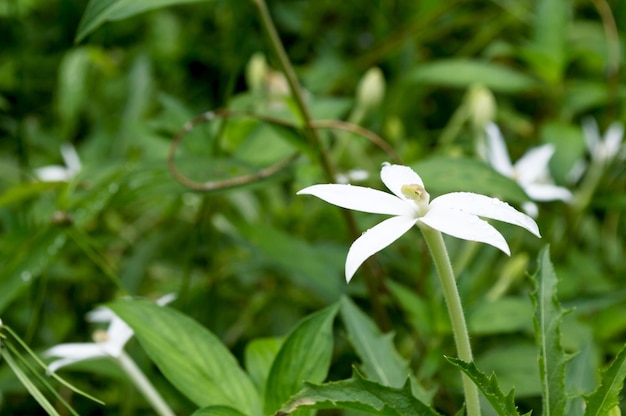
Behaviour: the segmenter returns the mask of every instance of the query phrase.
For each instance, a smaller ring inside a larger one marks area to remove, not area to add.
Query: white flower
[[[593,161],[597,163],[604,164],[611,162],[618,154],[623,141],[624,129],[623,125],[618,122],[614,122],[610,125],[603,138],[601,138],[598,126],[594,118],[589,117],[583,120],[583,128],[584,138]]]
[[[505,142],[497,125],[493,123],[489,123],[486,128],[488,143],[488,161],[495,170],[501,174],[515,180],[533,201],[551,201],[555,200],[570,201],[572,197],[572,193],[564,187],[554,185],[549,173],[548,164],[555,151],[554,146],[548,143],[530,150],[513,165],[510,159]],[[536,205],[525,202],[524,207],[527,213],[536,216]]]
[[[368,172],[362,169],[352,169],[345,173],[338,173],[335,177],[335,182],[343,184],[348,184],[352,182],[358,182],[368,180],[369,176]]]
[[[82,167],[79,157],[73,145],[69,144],[63,144],[61,147],[61,152],[65,165],[66,166],[54,165],[45,166],[34,170],[35,174],[41,181],[48,182],[66,182],[73,178],[80,171]]]
[[[123,352],[123,348],[133,335],[132,329],[110,309],[105,307],[99,307],[87,314],[87,320],[94,322],[110,322],[106,331],[101,330],[94,333],[94,342],[88,343],[67,343],[57,345],[45,351],[45,356],[56,357],[60,358],[52,362],[48,365],[49,371],[54,372],[60,368],[74,363],[86,360],[105,357],[119,358]],[[162,306],[174,300],[175,294],[168,294],[157,300],[156,303]]]
[[[357,269],[367,258],[388,246],[404,234],[413,226],[419,223],[458,238],[490,244],[510,255],[508,244],[503,237],[493,226],[478,217],[490,218],[520,226],[540,237],[537,225],[533,219],[495,198],[467,192],[456,192],[439,196],[429,203],[430,198],[419,175],[409,167],[384,163],[381,172],[381,179],[393,195],[388,193],[364,187],[339,184],[313,185],[298,192],[299,195],[304,194],[312,195],[332,204],[345,208],[364,212],[389,215],[394,216],[385,220],[364,233],[351,245],[346,261],[345,271],[346,281],[350,281]]]

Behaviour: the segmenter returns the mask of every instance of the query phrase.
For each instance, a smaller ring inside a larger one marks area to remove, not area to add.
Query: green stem
[[[432,256],[442,285],[444,296],[451,321],[453,334],[459,359],[468,362],[473,362],[473,357],[467,327],[455,278],[444,241],[440,232],[424,224],[418,222],[418,225],[426,241]],[[467,416],[480,416],[480,407],[477,386],[463,373],[462,378],[466,404]]]
[[[161,416],[175,416],[175,414],[161,396],[141,370],[132,359],[123,350],[120,356],[116,358],[121,367],[130,378],[138,389],[152,406],[157,414]]]
[[[272,51],[278,60],[278,63],[286,78],[294,99],[304,123],[304,132],[313,151],[317,151],[322,169],[329,183],[335,183],[336,170],[326,149],[319,133],[313,126],[313,118],[305,101],[300,84],[282,43],[267,7],[265,0],[252,0],[258,9],[263,28],[270,41]],[[378,268],[370,262],[366,269],[366,282],[375,319],[384,331],[390,328],[390,320],[380,297],[381,290],[382,274],[378,272]],[[353,240],[361,235],[351,211],[347,210],[341,210]]]

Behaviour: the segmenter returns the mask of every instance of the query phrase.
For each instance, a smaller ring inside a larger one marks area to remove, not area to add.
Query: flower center
[[[108,341],[109,339],[109,334],[104,330],[96,330],[93,334],[92,336],[93,340],[97,343],[103,343]]]
[[[409,184],[401,186],[401,193],[408,199],[413,201],[418,207],[420,215],[424,215],[427,211],[430,198],[430,196],[423,186],[418,184]]]

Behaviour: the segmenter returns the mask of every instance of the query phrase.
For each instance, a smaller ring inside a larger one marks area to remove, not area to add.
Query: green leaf
[[[246,416],[246,415],[235,409],[231,407],[225,406],[210,406],[198,410],[193,413],[192,416]]]
[[[290,279],[299,285],[311,291],[311,295],[316,295],[328,302],[333,302],[339,299],[345,285],[343,281],[343,271],[345,255],[334,247],[328,249],[311,245],[304,241],[282,231],[266,225],[241,223],[237,228],[245,238],[247,243],[252,243],[267,259],[274,266],[286,271]]]
[[[67,235],[64,230],[54,226],[48,226],[38,231],[31,237],[17,244],[10,255],[5,254],[0,257],[0,313],[4,310],[21,292],[30,286],[33,282],[56,256],[60,250],[64,247],[67,240]]]
[[[409,80],[422,84],[460,88],[465,89],[475,84],[481,84],[495,92],[510,93],[517,93],[532,90],[538,85],[534,80],[521,72],[493,63],[484,61],[465,59],[448,59],[420,65],[409,73]]]
[[[527,297],[503,297],[492,301],[488,301],[482,302],[472,309],[468,316],[468,327],[471,334],[479,335],[516,332],[522,330],[530,330],[532,326],[532,322],[530,318],[532,315],[532,307]]]
[[[397,351],[393,343],[393,333],[382,334],[374,322],[357,307],[349,298],[344,296],[341,301],[341,315],[352,345],[362,361],[362,371],[367,378],[385,385],[398,388],[404,385],[410,373],[408,363]]]
[[[538,59],[533,62],[536,71],[545,78],[548,82],[555,83],[561,80],[566,61],[566,44],[568,28],[571,12],[570,0],[539,0],[536,4],[535,34],[534,39],[533,49],[538,52]]]
[[[433,196],[433,191],[437,194],[460,191],[474,192],[498,197],[509,202],[524,202],[529,199],[516,182],[498,173],[485,164],[475,159],[444,157],[432,157],[410,166],[421,176],[428,190]]]
[[[294,394],[301,389],[305,381],[316,382],[321,382],[326,378],[332,357],[333,341],[332,327],[335,316],[338,312],[339,304],[337,303],[307,317],[299,323],[297,327],[289,334],[274,361],[266,383],[264,408],[266,414],[272,414]]]
[[[474,363],[469,363],[456,358],[446,357],[451,363],[463,371],[477,386],[491,404],[496,412],[501,416],[520,416],[514,401],[514,392],[513,388],[506,396],[502,391],[497,381],[495,374],[488,377],[476,367]]]
[[[199,2],[208,0],[90,0],[79,24],[76,37],[74,42],[79,42],[86,36],[94,31],[103,24],[108,21],[122,20],[147,11],[174,5]]]
[[[169,381],[193,402],[199,406],[219,405],[232,407],[246,415],[261,415],[261,406],[259,397],[252,383],[235,358],[216,336],[192,319],[168,307],[162,307],[148,301],[134,300],[107,305],[133,329],[140,343],[150,357]]]
[[[269,338],[262,338],[256,339],[247,344],[244,352],[245,366],[248,373],[253,383],[256,387],[261,396],[263,396],[266,382],[272,365],[284,341],[284,338],[274,337]]]
[[[284,415],[293,413],[301,408],[326,409],[350,409],[383,416],[436,416],[440,414],[421,402],[412,395],[410,387],[408,383],[400,389],[382,385],[366,379],[356,373],[351,379],[319,385],[305,383],[305,387],[288,401],[276,415]]]
[[[535,289],[531,295],[535,309],[534,321],[536,342],[539,349],[539,366],[543,398],[543,416],[559,416],[563,415],[566,402],[566,398],[564,382],[566,357],[565,352],[561,344],[561,326],[563,318],[563,311],[557,298],[557,288],[558,280],[549,256],[549,246],[546,246],[538,256],[539,269],[532,279]]]
[[[590,395],[586,399],[587,406],[584,415],[587,416],[606,416],[611,409],[619,404],[619,395],[624,386],[624,381],[626,377],[626,344],[625,344],[609,367],[602,375],[600,386]]]

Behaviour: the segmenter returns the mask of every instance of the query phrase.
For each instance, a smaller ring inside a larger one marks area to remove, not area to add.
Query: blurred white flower
[[[366,180],[369,178],[369,174],[366,170],[360,169],[352,169],[347,172],[343,173],[338,173],[335,178],[336,182],[342,184],[348,184],[354,182],[361,182]]]
[[[39,180],[46,182],[66,182],[70,180],[81,170],[82,166],[78,155],[73,145],[69,144],[63,144],[61,147],[61,152],[65,165],[66,166],[54,165],[50,165],[35,169],[35,174]]]
[[[299,195],[305,194],[312,195],[332,204],[345,208],[364,212],[389,215],[394,217],[385,220],[364,233],[351,245],[346,261],[345,270],[345,279],[349,282],[358,268],[367,258],[388,246],[404,234],[413,226],[419,223],[458,238],[490,244],[508,254],[511,254],[505,238],[493,227],[479,217],[490,218],[520,226],[540,237],[537,225],[533,219],[522,213],[496,198],[468,192],[458,192],[442,195],[430,202],[430,198],[419,175],[409,167],[384,163],[381,172],[381,179],[392,194],[364,187],[339,184],[313,185],[298,192]]]
[[[488,162],[496,171],[505,176],[514,179],[531,199],[535,201],[551,201],[556,200],[571,201],[572,193],[566,188],[554,185],[549,173],[548,164],[555,151],[554,146],[548,143],[530,150],[513,165],[510,159],[506,145],[499,129],[495,123],[490,123],[486,126],[487,140],[487,156]],[[537,206],[530,201],[523,204],[523,208],[529,215],[537,216]]]
[[[597,124],[594,118],[588,117],[583,120],[583,130],[585,142],[590,153],[592,161],[600,164],[608,164],[619,155],[622,144],[624,133],[624,126],[618,122],[613,122],[609,127],[602,138]]]
[[[132,329],[110,309],[105,307],[99,307],[87,314],[87,320],[94,322],[109,322],[108,330],[98,330],[93,334],[94,342],[86,343],[67,343],[57,345],[43,352],[46,356],[59,358],[48,365],[49,371],[54,372],[60,368],[74,363],[91,359],[106,357],[110,357],[119,359],[122,354],[125,345],[133,335]],[[173,301],[177,297],[173,294],[168,294],[158,299],[156,303],[162,306]]]

